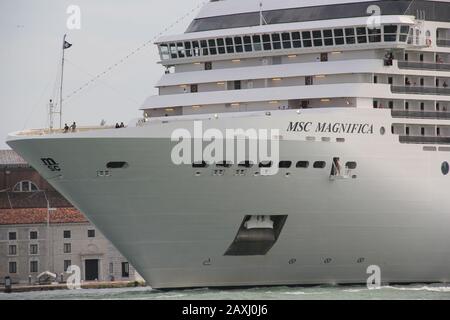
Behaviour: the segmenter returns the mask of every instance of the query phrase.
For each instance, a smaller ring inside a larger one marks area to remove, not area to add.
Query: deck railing
[[[398,110],[393,110],[392,109],[391,114],[393,118],[406,118],[427,119],[441,119],[445,120],[450,119],[450,112],[442,111],[420,111]]]
[[[96,126],[94,127],[80,127],[76,128],[73,132],[70,128],[67,132],[63,129],[51,129],[47,128],[43,129],[32,129],[19,132],[17,135],[30,136],[39,136],[55,134],[68,134],[80,132],[84,132],[98,130],[112,129],[116,127],[114,126]]]
[[[423,69],[427,70],[446,71],[450,71],[450,64],[446,63],[430,63],[420,62],[402,61],[398,61],[398,67],[402,69]]]
[[[417,94],[423,94],[442,95],[450,95],[450,88],[427,87],[419,86],[415,86],[409,85],[411,86],[392,86],[392,93],[396,93]]]
[[[423,136],[399,136],[399,141],[402,143],[426,144],[450,144],[450,137],[435,137],[429,136],[431,137]]]

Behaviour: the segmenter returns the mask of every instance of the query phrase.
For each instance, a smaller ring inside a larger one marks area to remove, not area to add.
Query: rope
[[[153,42],[175,26],[182,22],[194,12],[201,7],[210,0],[203,0],[196,6],[180,18],[167,27],[157,34],[152,38],[141,45],[119,60],[115,63],[107,67],[104,71],[99,73],[94,76],[89,80],[66,96],[62,101],[65,101],[71,98],[75,95],[79,93],[98,80],[102,77],[111,72],[118,67],[126,62],[126,61],[146,47],[153,43]]]

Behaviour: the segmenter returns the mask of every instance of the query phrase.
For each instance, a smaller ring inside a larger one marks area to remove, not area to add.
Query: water
[[[65,300],[96,299],[119,300],[208,300],[253,300],[257,299],[266,300],[317,300],[321,299],[332,300],[336,299],[353,300],[406,299],[421,300],[425,299],[442,300],[450,300],[450,284],[416,284],[413,285],[385,286],[379,289],[370,290],[363,286],[324,286],[302,287],[262,287],[243,289],[193,289],[166,291],[154,290],[149,287],[110,289],[94,289],[66,290],[39,292],[17,293],[8,294],[0,293],[0,300],[23,299],[53,299]]]

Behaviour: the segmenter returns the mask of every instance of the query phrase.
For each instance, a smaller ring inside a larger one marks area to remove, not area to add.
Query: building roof
[[[10,225],[33,224],[43,224],[47,223],[47,208],[28,208],[24,209],[0,209],[0,225]],[[74,208],[58,208],[54,211],[50,211],[50,223],[54,224],[75,223],[84,223],[89,222],[81,212]]]
[[[13,150],[0,150],[0,166],[28,166],[27,162]]]

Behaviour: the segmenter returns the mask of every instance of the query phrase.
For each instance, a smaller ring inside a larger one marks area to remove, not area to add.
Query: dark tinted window
[[[125,168],[129,165],[128,164],[127,162],[120,161],[118,162],[111,162],[107,163],[107,166],[105,166],[109,169],[112,169]]]
[[[206,162],[204,161],[200,161],[202,162],[194,162],[192,165],[193,168],[204,168],[208,166]]]
[[[351,169],[356,169],[357,165],[357,163],[352,161],[351,162],[347,162],[346,164],[346,168]]]
[[[309,166],[309,161],[299,161],[296,163],[296,167],[299,168],[308,168]]]
[[[292,164],[292,161],[280,161],[279,164],[279,168],[290,168]]]
[[[313,167],[316,168],[325,168],[326,164],[324,161],[316,161],[315,163],[314,161]]]
[[[66,238],[71,238],[71,231],[69,230],[64,230],[63,233],[63,237]]]
[[[9,232],[8,237],[9,240],[16,240],[17,238],[17,233],[15,232]]]
[[[239,167],[243,167],[248,168],[252,167],[254,165],[249,161],[244,161],[240,163],[239,162]]]

